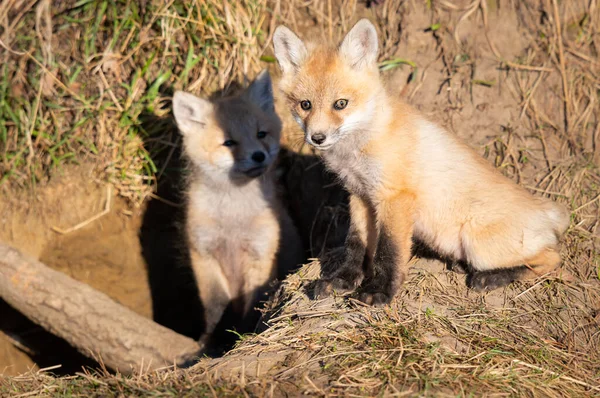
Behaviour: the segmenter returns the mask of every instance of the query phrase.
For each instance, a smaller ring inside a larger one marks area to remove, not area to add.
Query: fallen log
[[[192,339],[181,335],[148,319],[117,303],[104,294],[83,283],[77,281],[64,274],[51,269],[35,259],[27,257],[14,248],[0,243],[0,297],[35,323],[67,341],[85,355],[98,361],[110,368],[126,374],[138,371],[154,370],[171,365],[185,366],[193,362],[200,354],[201,346]]]

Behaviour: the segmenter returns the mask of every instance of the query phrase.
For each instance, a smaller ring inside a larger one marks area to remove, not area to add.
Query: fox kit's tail
[[[554,224],[554,231],[557,236],[561,236],[566,230],[570,224],[570,213],[567,208],[562,205],[555,202],[547,202],[546,213],[549,218]]]

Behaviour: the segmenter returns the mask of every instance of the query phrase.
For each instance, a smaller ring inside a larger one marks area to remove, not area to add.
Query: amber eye
[[[257,138],[261,139],[266,137],[267,133],[268,132],[263,131],[259,131],[257,134]]]
[[[312,106],[310,101],[306,100],[304,100],[300,102],[300,104],[301,108],[306,111],[310,110]]]
[[[229,147],[236,145],[237,143],[236,141],[229,139],[231,140],[226,140],[223,144],[224,146]]]
[[[344,99],[337,99],[339,100],[335,101],[333,105],[334,109],[339,110],[345,109],[348,103],[348,100]]]

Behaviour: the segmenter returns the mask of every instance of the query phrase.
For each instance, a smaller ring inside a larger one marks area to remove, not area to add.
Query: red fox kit
[[[288,270],[302,262],[303,253],[299,238],[291,220],[278,199],[272,167],[280,148],[281,122],[275,112],[270,75],[265,69],[246,90],[239,95],[212,101],[199,98],[191,94],[179,91],[173,96],[173,111],[176,122],[183,137],[183,148],[189,162],[190,175],[187,196],[186,230],[191,254],[192,265],[205,311],[206,339],[211,335],[228,306],[236,319],[244,319],[267,286],[276,276],[277,270]]]
[[[478,290],[489,290],[506,285],[514,280],[535,277],[555,269],[562,262],[557,247],[559,238],[569,225],[569,215],[561,205],[535,197],[500,174],[455,136],[427,120],[414,109],[390,95],[382,84],[377,65],[378,41],[375,27],[364,18],[352,28],[338,47],[307,45],[285,26],[278,27],[273,37],[275,54],[283,74],[280,85],[293,115],[304,131],[306,142],[321,151],[325,164],[338,175],[351,195],[350,203],[351,225],[347,238],[345,261],[332,275],[322,278],[317,285],[316,295],[328,295],[334,290],[357,290],[359,300],[372,304],[389,303],[406,277],[413,236],[440,253],[467,263],[471,271],[469,285]]]

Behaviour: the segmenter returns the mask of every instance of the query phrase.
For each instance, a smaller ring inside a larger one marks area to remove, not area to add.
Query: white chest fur
[[[269,256],[273,243],[278,241],[279,233],[279,227],[276,213],[277,209],[273,208],[274,196],[274,187],[270,181],[262,181],[256,179],[244,186],[232,186],[228,189],[211,189],[206,186],[199,185],[192,187],[190,194],[188,229],[192,243],[198,252],[203,255],[208,255],[217,259],[223,268],[226,264],[237,265],[244,262],[241,258],[259,260]]]
[[[344,185],[351,193],[364,198],[370,197],[375,191],[381,179],[381,172],[380,168],[376,162],[357,149],[347,149],[342,147],[338,148],[335,147],[330,150],[323,153],[323,158],[328,168],[334,172],[342,181]]]

